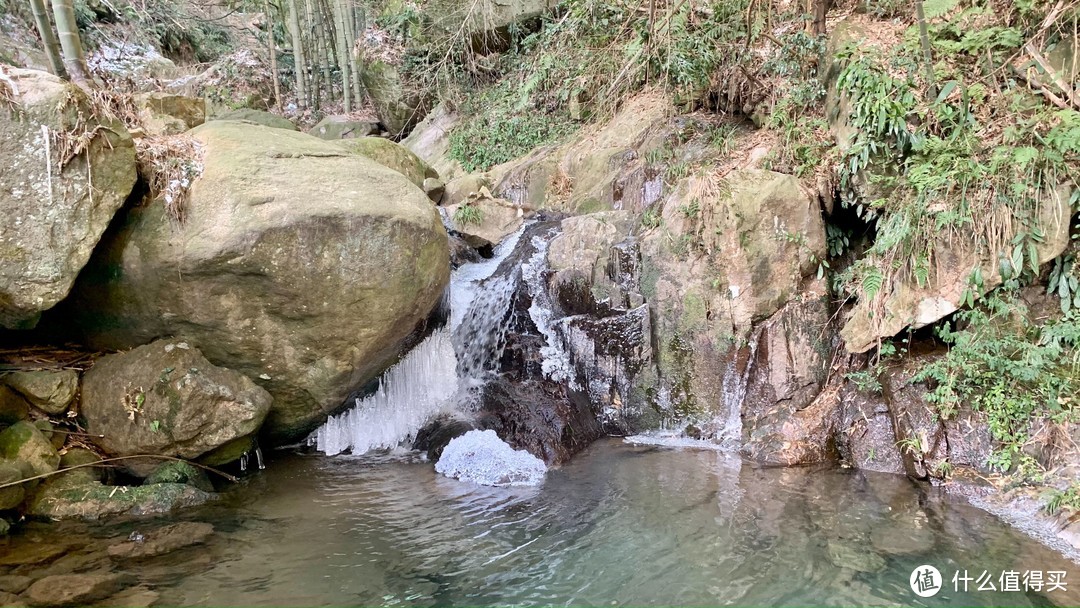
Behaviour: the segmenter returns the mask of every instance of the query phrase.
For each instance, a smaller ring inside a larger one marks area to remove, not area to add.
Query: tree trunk
[[[36,27],[43,43],[44,50],[50,66],[50,72],[62,78],[67,78],[67,74],[62,60],[59,43],[54,32],[44,0],[30,0],[31,7]]]
[[[929,40],[928,31],[922,0],[916,0],[915,4],[918,23],[928,86],[929,99],[936,99],[938,93],[935,80],[931,48]]]
[[[344,108],[346,113],[352,112],[352,102],[351,67],[349,59],[351,52],[349,48],[345,11],[345,0],[334,0],[335,23],[338,34],[337,39],[339,67],[342,77],[342,87]]]
[[[274,95],[274,108],[281,109],[280,77],[277,62],[277,49],[275,33],[275,20],[271,8],[269,0],[264,0],[264,8],[267,20],[267,28],[269,59],[273,85]]]
[[[319,55],[324,89],[328,101],[334,101],[334,89],[332,77],[332,67],[330,47],[333,39],[333,14],[328,12],[325,3],[320,0],[313,1],[319,26],[317,30],[317,47],[316,51]]]
[[[833,4],[833,0],[813,0],[813,19],[812,23],[814,36],[821,36],[826,34],[827,26],[826,17]]]
[[[72,81],[82,85],[91,83],[89,72],[87,68],[71,0],[51,0],[52,8],[63,56],[63,63]]]
[[[347,57],[349,61],[351,81],[353,96],[358,105],[363,93],[362,85],[360,79],[359,64],[355,50],[357,32],[362,29],[364,26],[362,17],[358,16],[352,0],[342,0],[344,4],[345,13],[344,17],[347,25]]]
[[[297,3],[302,0],[288,0],[289,4],[288,11],[289,28],[293,47],[297,102],[299,109],[307,108],[306,67]]]

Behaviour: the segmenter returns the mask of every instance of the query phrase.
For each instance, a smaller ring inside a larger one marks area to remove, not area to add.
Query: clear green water
[[[161,605],[716,605],[1080,605],[1080,572],[1076,565],[979,510],[934,490],[924,491],[900,477],[833,469],[759,468],[719,452],[635,447],[610,440],[598,443],[567,466],[550,472],[542,488],[496,489],[469,485],[436,476],[430,464],[403,457],[359,458],[307,456],[278,457],[264,473],[229,491],[223,504],[186,513],[184,519],[211,521],[218,528],[210,544],[120,568],[159,591]],[[951,580],[937,597],[919,600],[907,584],[913,567],[934,564],[948,580],[957,569],[998,574],[1003,570],[1066,570],[1077,591],[1047,593],[953,592]],[[102,526],[80,524],[30,528],[26,539],[50,536],[112,538],[154,526],[147,520]]]

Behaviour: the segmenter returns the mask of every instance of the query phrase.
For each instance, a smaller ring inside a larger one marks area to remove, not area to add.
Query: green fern
[[[862,279],[862,290],[866,301],[872,301],[882,287],[884,280],[883,272],[878,268],[874,266],[869,266],[866,269]]]
[[[924,0],[923,5],[923,9],[926,20],[935,19],[943,16],[950,12],[959,4],[959,0]]]

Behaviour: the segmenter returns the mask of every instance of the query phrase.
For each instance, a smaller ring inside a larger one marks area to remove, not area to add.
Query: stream
[[[1080,604],[1077,591],[1041,593],[964,592],[953,593],[951,579],[955,571],[1000,573],[1009,570],[1075,570],[1075,565],[990,515],[933,489],[923,491],[902,477],[832,468],[760,468],[722,451],[634,446],[609,438],[596,443],[565,466],[552,470],[539,488],[490,488],[443,478],[411,451],[380,452],[361,457],[273,454],[266,471],[226,490],[220,503],[182,513],[179,519],[212,522],[216,530],[207,543],[143,561],[109,565],[161,593],[159,605],[721,605],[876,605],[916,603],[907,579],[915,567],[931,563],[944,574],[946,590],[920,604],[1040,606]],[[154,519],[104,523],[33,523],[12,540],[5,553],[34,552],[51,543],[75,543],[65,559],[89,569],[110,563],[105,546],[165,523]],[[13,572],[32,575],[38,566],[18,566]]]

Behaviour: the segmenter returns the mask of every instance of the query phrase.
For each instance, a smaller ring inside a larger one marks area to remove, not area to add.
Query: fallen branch
[[[1080,101],[1077,97],[1075,90],[1067,84],[1053,68],[1042,54],[1029,42],[1024,48],[1034,59],[1051,80],[1063,93],[1067,97],[1069,101],[1076,109],[1080,109]]]
[[[194,462],[180,458],[162,455],[138,455],[115,457],[103,459],[94,462],[75,465],[47,473],[41,474],[16,481],[0,484],[0,490],[16,486],[28,481],[42,479],[81,468],[99,466],[105,463],[134,459],[143,459],[147,458],[183,462],[218,475],[234,483],[238,482],[239,478],[214,468]]]

